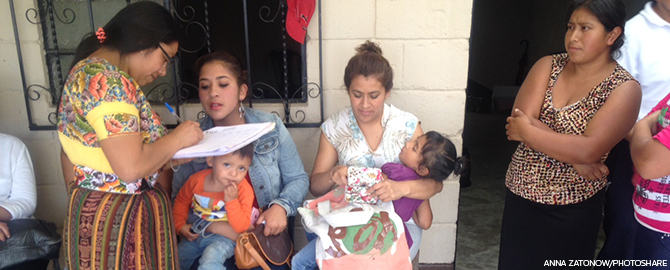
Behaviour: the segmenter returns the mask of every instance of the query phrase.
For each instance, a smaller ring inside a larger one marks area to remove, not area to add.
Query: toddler
[[[225,260],[233,256],[237,237],[239,233],[246,231],[250,226],[252,221],[252,208],[255,197],[247,173],[252,162],[253,146],[249,144],[235,152],[220,156],[206,158],[207,163],[211,168],[193,174],[181,188],[175,200],[173,209],[176,227],[181,238],[178,247],[180,265],[182,269],[189,269],[197,257],[202,255],[199,261],[199,269],[225,269],[224,264]],[[212,233],[204,234],[205,229],[211,224],[218,229],[211,229]]]
[[[386,175],[385,179],[389,179],[397,181],[407,181],[428,178],[438,181],[442,181],[452,174],[459,175],[465,170],[466,160],[461,157],[457,157],[456,149],[453,143],[449,139],[434,131],[430,131],[414,140],[407,142],[399,154],[399,159],[401,163],[387,163],[382,166],[382,173]],[[394,208],[399,217],[406,223],[411,217],[419,227],[424,230],[430,228],[432,221],[432,211],[428,200],[420,200],[403,197],[393,202]],[[409,233],[406,233],[407,243],[411,247],[413,242]]]

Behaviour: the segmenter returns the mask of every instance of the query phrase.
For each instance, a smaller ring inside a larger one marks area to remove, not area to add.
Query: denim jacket
[[[247,123],[276,122],[275,129],[253,142],[254,152],[252,163],[249,169],[249,174],[259,207],[271,206],[273,204],[279,204],[285,209],[288,216],[294,216],[307,193],[309,185],[309,180],[295,145],[288,131],[279,117],[275,115],[245,107],[245,118]],[[172,184],[172,199],[174,200],[180,189],[191,175],[208,167],[205,158],[197,158],[193,161],[182,165],[174,174]],[[202,130],[207,130],[214,126],[213,120],[207,116],[199,120]]]

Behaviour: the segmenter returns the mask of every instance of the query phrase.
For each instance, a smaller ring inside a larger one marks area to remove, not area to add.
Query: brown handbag
[[[238,237],[236,246],[234,252],[236,264],[239,269],[251,269],[259,266],[266,270],[271,270],[267,262],[277,265],[289,264],[293,248],[293,244],[286,229],[279,234],[272,236],[265,236],[263,233],[264,225],[260,225],[248,232],[244,232]]]

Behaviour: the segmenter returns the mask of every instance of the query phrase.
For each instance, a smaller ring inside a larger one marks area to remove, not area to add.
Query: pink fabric
[[[348,254],[344,257],[320,261],[321,263],[320,269],[337,269],[335,270],[345,269],[412,269],[412,265],[409,259],[409,250],[406,248],[397,248],[397,252],[386,252],[382,254],[379,250],[373,249],[369,252],[365,254]],[[396,246],[401,247],[407,247],[406,238],[400,235],[395,243]]]
[[[633,177],[636,187],[636,191],[633,196],[635,215],[636,219],[643,225],[653,230],[666,233],[670,233],[670,175],[655,179],[643,179],[636,171]],[[653,138],[670,149],[670,112],[668,114],[670,95],[668,95],[656,105],[648,115],[657,111],[662,110],[656,127],[659,131]]]
[[[347,175],[348,182],[345,188],[345,200],[349,202],[356,203],[379,204],[382,202],[376,196],[372,196],[367,190],[374,185],[382,181],[382,173],[381,169],[377,168],[360,167],[354,166],[349,166],[348,169],[348,177]]]
[[[348,204],[344,198],[344,192],[343,188],[338,188],[315,200],[306,200],[306,207],[298,207],[306,231],[314,233],[318,236],[315,246],[315,256],[318,267],[323,270],[338,269],[412,269],[409,250],[405,235],[404,222],[394,211],[393,205],[389,202],[378,205],[364,204]],[[354,219],[361,221],[360,225],[331,225],[331,222],[326,220],[327,215],[317,215],[313,211],[318,209],[318,202],[329,200],[332,206],[345,202],[346,206],[337,213],[339,220],[350,221]],[[372,215],[362,219],[359,214],[364,212]],[[357,208],[365,208],[363,212],[359,212]]]
[[[333,190],[322,196],[309,202],[306,207],[314,211],[315,216],[319,216],[318,207],[318,203],[325,201],[331,201],[331,210],[334,210],[342,208],[350,204],[343,198],[345,198],[344,194],[340,188]]]

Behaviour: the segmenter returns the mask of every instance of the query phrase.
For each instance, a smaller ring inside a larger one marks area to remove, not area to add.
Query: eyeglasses
[[[174,59],[170,57],[168,53],[164,50],[160,44],[158,44],[158,46],[164,55],[165,59],[165,61],[163,67],[164,68],[166,68],[174,62]]]

